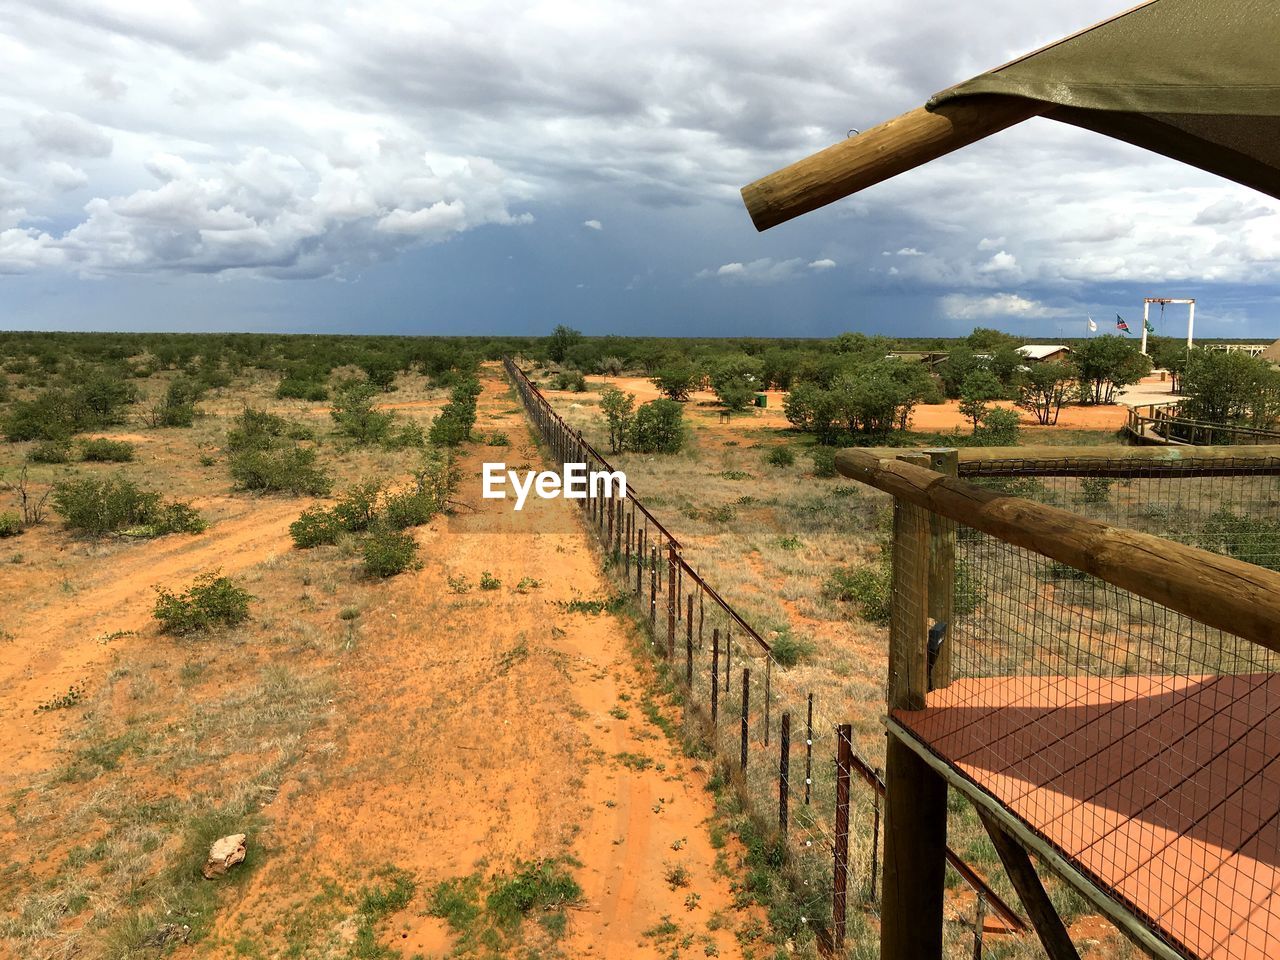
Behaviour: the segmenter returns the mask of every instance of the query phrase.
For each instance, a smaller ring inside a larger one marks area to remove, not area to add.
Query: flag
[[[1089,332],[1096,332],[1098,328],[1096,322],[1092,320],[1091,315],[1087,321],[1087,328]]]
[[[1156,331],[1154,327],[1149,320],[1144,320],[1144,325],[1145,329],[1148,334],[1155,335]]]
[[[1116,316],[1116,328],[1127,334],[1131,333],[1129,327],[1122,317],[1118,313]]]

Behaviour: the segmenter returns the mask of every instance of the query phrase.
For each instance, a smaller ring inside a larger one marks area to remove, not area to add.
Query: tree
[[[570,348],[581,341],[583,337],[581,331],[563,325],[557,325],[550,337],[548,338],[547,353],[549,359],[556,363],[563,362]]]
[[[611,386],[603,390],[600,397],[600,407],[605,416],[608,427],[611,452],[616,453],[624,450],[634,414],[635,395]]]
[[[763,363],[758,359],[744,354],[723,359],[713,367],[710,377],[711,386],[721,404],[731,411],[743,410],[749,405],[755,393],[763,387]]]
[[[985,368],[985,363],[967,346],[957,345],[950,351],[946,360],[940,366],[939,373],[942,379],[945,396],[950,399],[955,399],[960,397],[963,384],[970,375]]]
[[[1151,362],[1135,345],[1116,335],[1107,335],[1083,341],[1074,351],[1073,358],[1079,383],[1081,403],[1090,404],[1113,404],[1116,389],[1138,382],[1150,369]]]
[[[1195,348],[1190,352],[1182,382],[1181,414],[1187,418],[1222,424],[1241,424],[1264,429],[1272,427],[1280,416],[1280,373],[1265,361],[1240,353]]]
[[[677,402],[669,399],[658,399],[642,404],[637,410],[632,424],[630,444],[635,451],[650,453],[674,453],[680,450],[684,441],[683,407]]]
[[[970,374],[965,380],[961,390],[961,400],[959,407],[961,414],[972,420],[975,434],[987,411],[989,402],[1000,397],[1003,393],[1003,389],[998,379],[990,371],[979,370]]]
[[[1034,413],[1041,425],[1056,425],[1061,407],[1075,375],[1075,368],[1070,363],[1055,362],[1034,364],[1024,373],[1020,387],[1018,405]]]
[[[377,411],[374,407],[373,398],[378,391],[374,385],[366,381],[359,381],[349,385],[337,395],[330,414],[339,432],[360,444],[384,441],[388,435],[394,417],[393,413]]]
[[[799,430],[815,434],[820,444],[835,444],[838,434],[837,424],[840,416],[840,410],[836,395],[832,390],[814,382],[800,382],[795,385],[784,399],[783,403],[785,416]]]
[[[675,401],[686,401],[694,389],[701,385],[702,373],[692,363],[682,357],[665,362],[655,373],[652,380],[666,398]]]

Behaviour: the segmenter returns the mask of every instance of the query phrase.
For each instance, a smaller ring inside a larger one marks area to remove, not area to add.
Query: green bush
[[[815,649],[812,643],[806,641],[798,640],[787,631],[779,634],[770,644],[771,657],[782,667],[789,668],[810,657]]]
[[[206,524],[197,511],[184,502],[164,502],[158,493],[141,488],[129,478],[88,476],[63,480],[54,485],[52,496],[54,506],[69,528],[95,537],[120,530],[135,536],[153,537],[176,532],[197,533],[205,530]]]
[[[795,457],[793,452],[789,447],[783,446],[774,448],[767,454],[766,460],[769,464],[774,466],[785,467],[793,465],[795,461]]]
[[[1088,504],[1106,504],[1110,498],[1110,492],[1115,482],[1113,478],[1097,477],[1086,477],[1081,480],[1080,489],[1080,502]]]
[[[332,486],[331,478],[316,463],[316,452],[310,448],[290,447],[276,450],[247,449],[233,455],[229,461],[232,479],[240,489],[264,492],[282,492],[294,495],[308,495],[319,496],[327,494]]]
[[[284,418],[268,412],[246,407],[235,419],[234,424],[227,434],[226,449],[232,453],[268,450],[281,442],[288,432],[289,424]]]
[[[371,576],[388,577],[402,572],[416,565],[418,548],[416,540],[409,534],[388,528],[379,528],[374,530],[364,542],[363,551],[365,569]]]
[[[85,442],[82,449],[82,457],[83,461],[100,462],[128,462],[135,459],[135,446],[127,441],[118,441],[102,438],[95,438]]]
[[[296,547],[302,549],[334,544],[343,530],[342,524],[331,511],[319,507],[306,510],[289,526],[290,534]]]
[[[362,532],[372,527],[378,517],[378,500],[381,493],[381,483],[371,480],[351,485],[331,511],[343,529],[352,532]]]
[[[640,405],[636,410],[631,425],[631,436],[629,444],[634,451],[650,453],[678,453],[685,441],[685,429],[682,404],[671,399],[657,399]]]
[[[382,510],[381,519],[386,525],[394,529],[402,529],[427,524],[439,510],[428,493],[422,489],[414,489],[387,495]]]
[[[366,382],[349,383],[337,396],[330,412],[339,433],[360,444],[379,443],[388,439],[394,418],[394,413],[375,410],[373,399],[379,390],[374,384]]]
[[[835,463],[836,449],[826,446],[816,446],[810,450],[810,456],[813,462],[813,476],[821,478],[830,478],[838,475]]]
[[[832,600],[852,604],[862,618],[881,625],[888,622],[891,614],[891,565],[887,562],[835,568],[829,575],[823,589],[824,596]]]
[[[175,594],[164,588],[156,587],[157,597],[152,616],[160,623],[161,632],[180,635],[208,631],[218,627],[238,625],[248,619],[250,602],[255,598],[228,578],[219,576],[217,571],[201,575],[185,593]]]
[[[68,440],[47,440],[36,444],[28,453],[27,458],[30,462],[46,464],[64,464],[69,462],[71,458],[71,448]]]
[[[587,386],[583,373],[576,371],[560,371],[553,378],[553,388],[560,391],[586,392]]]
[[[277,385],[276,396],[280,399],[299,399],[307,401],[322,401],[327,399],[329,395],[329,390],[324,384],[316,381],[291,377],[286,377]]]
[[[977,443],[993,446],[1010,446],[1016,444],[1019,434],[1020,417],[1016,411],[998,407],[992,407],[984,411],[979,418],[979,425],[972,435]]]
[[[21,519],[16,512],[0,512],[0,539],[16,536],[22,533],[24,529]]]
[[[420,424],[415,421],[408,421],[402,425],[400,429],[391,431],[384,441],[384,446],[389,449],[397,450],[411,448],[424,448],[427,444],[427,436]]]
[[[455,447],[469,439],[469,430],[464,419],[460,415],[446,407],[441,412],[433,421],[429,430],[429,437],[432,444],[436,446],[447,447]]]

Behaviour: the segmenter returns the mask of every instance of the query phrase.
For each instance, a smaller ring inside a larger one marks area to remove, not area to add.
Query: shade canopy
[[[1036,115],[1090,129],[1195,166],[1280,198],[1280,0],[1151,0],[1133,9],[935,95],[923,107],[853,137],[743,188],[742,196],[758,229],[764,230]]]

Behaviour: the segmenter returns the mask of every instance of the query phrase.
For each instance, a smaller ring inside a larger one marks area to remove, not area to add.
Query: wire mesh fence
[[[824,702],[794,681],[772,656],[769,644],[682,556],[680,542],[645,505],[631,488],[624,499],[593,495],[580,503],[603,548],[608,572],[635,603],[648,630],[653,651],[684,686],[686,706],[704,719],[710,740],[730,780],[777,853],[805,923],[839,953],[856,914],[874,916],[878,908],[878,874],[883,854],[879,823],[883,780],[858,752],[850,726],[841,723],[842,704]],[[552,410],[543,395],[511,359],[505,360],[506,371],[553,460],[612,472],[612,465]],[[952,852],[950,860],[964,882],[972,886],[1012,930],[1025,929],[1022,919],[987,884],[982,876]],[[850,822],[868,825],[866,830],[851,831]]]
[[[1066,468],[1062,461],[962,464],[975,485],[923,471],[913,478],[929,494],[897,500],[897,513],[927,512],[927,538],[897,526],[889,688],[911,691],[920,701],[891,711],[891,728],[917,740],[979,799],[985,797],[1084,880],[1081,888],[1100,891],[1147,932],[1143,943],[1157,955],[1257,959],[1280,955],[1280,658],[1280,616],[1272,608],[1280,578],[1260,566],[1275,566],[1277,474],[1270,466],[1228,461],[1172,468],[1116,461]],[[1154,513],[1179,518],[1163,539],[1098,527],[1078,514],[1155,532]],[[985,496],[975,486],[1069,508],[1071,515]],[[882,481],[893,469],[866,466],[868,481]],[[1207,548],[1231,560],[1187,548]]]

